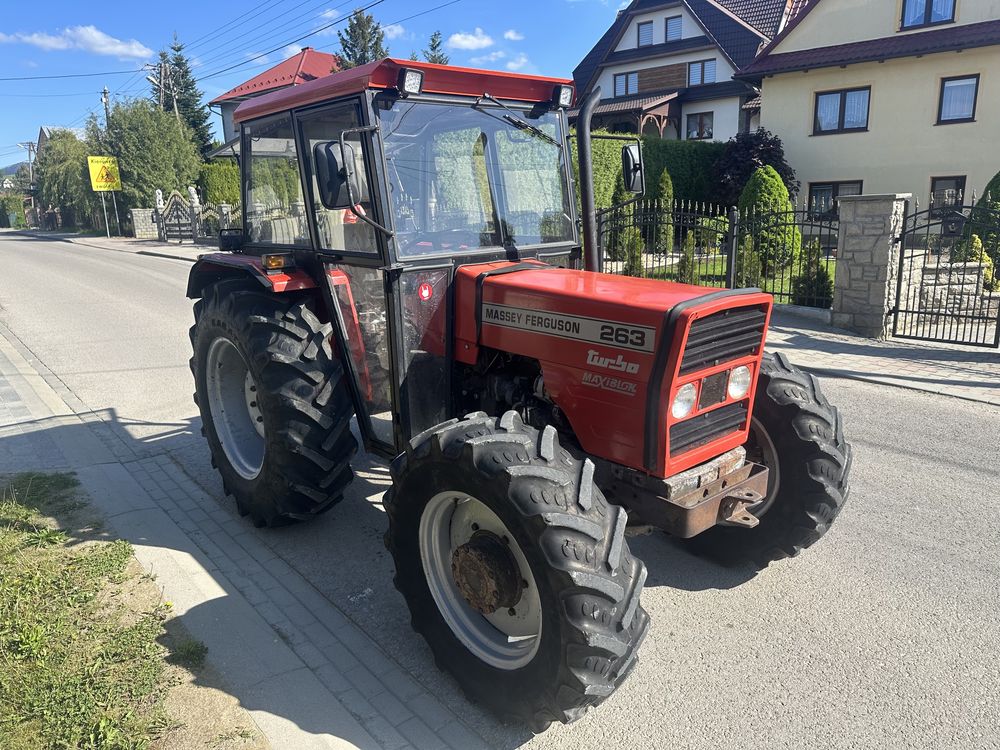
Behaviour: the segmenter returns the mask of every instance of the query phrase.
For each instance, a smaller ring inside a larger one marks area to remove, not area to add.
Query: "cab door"
[[[316,261],[327,284],[328,301],[344,364],[353,382],[358,422],[367,448],[386,455],[395,455],[397,442],[394,426],[398,412],[391,343],[394,327],[387,294],[385,233],[370,223],[386,225],[373,172],[372,142],[367,133],[344,133],[364,126],[361,98],[351,99],[296,113],[311,230]],[[319,180],[330,179],[329,164],[320,163],[331,155],[346,154],[355,177],[351,194],[353,199],[333,209],[324,203]],[[342,135],[345,149],[339,148]]]

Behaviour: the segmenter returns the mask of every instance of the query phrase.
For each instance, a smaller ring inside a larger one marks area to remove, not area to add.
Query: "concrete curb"
[[[197,257],[175,253],[141,249],[129,249],[125,247],[113,247],[106,244],[99,244],[96,240],[101,238],[81,237],[62,235],[50,235],[29,230],[14,230],[11,234],[57,242],[63,242],[96,249],[130,254],[181,260],[192,263],[197,262]],[[147,240],[126,239],[117,241],[131,244],[146,243]],[[203,248],[191,245],[193,249],[197,247],[200,253],[211,252],[213,248],[207,246]]]

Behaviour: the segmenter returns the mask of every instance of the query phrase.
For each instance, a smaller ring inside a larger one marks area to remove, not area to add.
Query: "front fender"
[[[202,296],[205,288],[209,285],[225,279],[246,277],[256,279],[266,290],[276,293],[288,292],[316,288],[316,282],[302,269],[294,268],[286,269],[279,272],[265,272],[260,256],[220,252],[204,254],[196,261],[189,275],[186,295],[190,298],[198,298]]]

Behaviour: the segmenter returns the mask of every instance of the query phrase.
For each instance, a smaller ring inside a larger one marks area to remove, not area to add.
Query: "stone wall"
[[[130,209],[134,234],[137,239],[159,239],[159,232],[155,217],[155,209]]]
[[[898,260],[898,242],[910,194],[886,194],[880,195],[846,196],[839,199],[839,217],[840,225],[832,318],[833,325],[851,330],[868,337],[882,339],[888,335],[891,324],[891,313],[895,306]]]

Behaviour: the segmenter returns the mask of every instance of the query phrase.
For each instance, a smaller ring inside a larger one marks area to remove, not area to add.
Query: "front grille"
[[[669,448],[672,456],[705,444],[738,430],[747,420],[746,401],[722,407],[673,425],[669,432]]]
[[[680,366],[680,374],[684,375],[758,352],[763,339],[766,311],[760,307],[745,307],[725,310],[695,321],[691,326]]]

